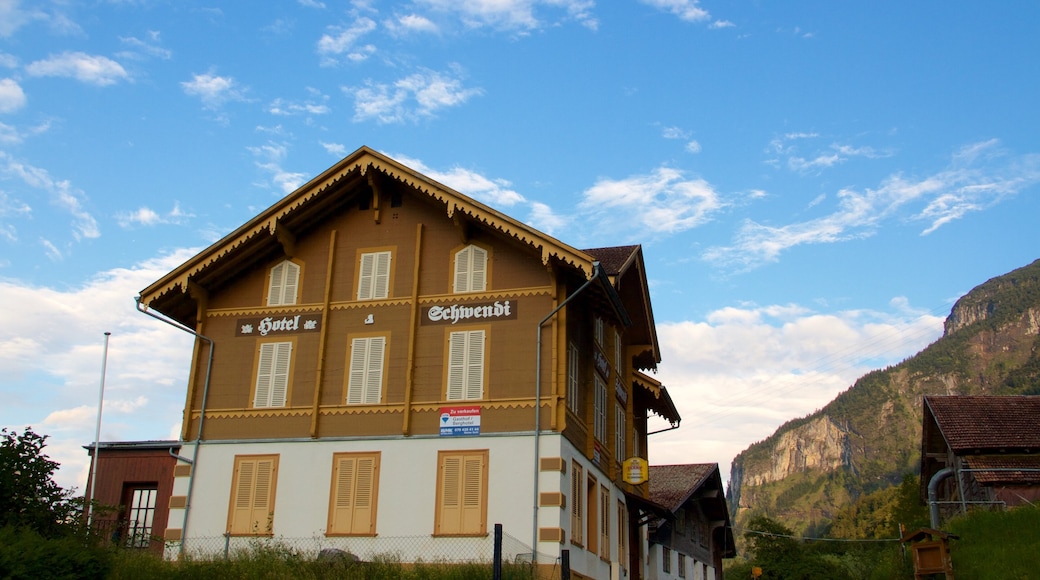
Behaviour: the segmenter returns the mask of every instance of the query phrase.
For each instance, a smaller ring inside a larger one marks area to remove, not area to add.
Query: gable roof
[[[1040,396],[929,396],[924,399],[926,411],[924,429],[928,429],[929,414],[949,448],[956,454],[995,452],[1003,453],[1018,452],[1035,453],[1040,452]]]
[[[188,296],[195,288],[204,289],[225,279],[259,261],[282,251],[291,255],[296,233],[301,232],[370,191],[378,191],[383,180],[393,180],[411,187],[416,192],[444,205],[446,215],[459,223],[475,223],[498,231],[539,251],[545,264],[554,259],[581,272],[587,280],[594,276],[594,257],[514,219],[413,170],[394,160],[367,147],[361,147],[331,167],[143,290],[137,300],[144,306],[152,308],[184,324],[189,324],[195,316],[194,300]]]
[[[674,512],[680,508],[705,482],[712,473],[718,471],[718,463],[707,463],[703,464],[665,465],[649,466],[649,488],[651,501],[667,508]]]

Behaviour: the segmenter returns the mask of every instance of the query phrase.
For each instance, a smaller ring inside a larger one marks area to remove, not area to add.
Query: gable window
[[[352,338],[346,404],[379,404],[382,399],[382,393],[386,340],[385,336]]]
[[[451,332],[449,336],[446,400],[473,400],[482,399],[484,395],[484,379],[485,333],[484,329],[467,331]]]
[[[360,272],[358,282],[357,300],[367,300],[384,299],[388,297],[391,261],[391,251],[381,251],[380,252],[362,253],[360,261]]]
[[[486,535],[486,516],[488,473],[488,450],[477,451],[438,451],[437,500],[435,518],[435,535]]]
[[[572,459],[571,480],[571,543],[579,546],[583,546],[583,530],[584,526],[583,509],[583,495],[584,472],[582,466]]]
[[[273,529],[274,501],[277,481],[278,455],[264,455],[260,456],[235,456],[227,531],[233,535],[272,535]]]
[[[617,462],[624,462],[626,455],[626,417],[625,410],[621,405],[616,403],[615,406],[615,458]]]
[[[270,269],[267,302],[268,306],[292,305],[297,303],[300,267],[296,264],[289,260],[285,260]]]
[[[572,343],[568,343],[567,374],[567,402],[568,408],[573,412],[577,414],[580,408],[579,389],[580,384],[579,377],[579,352],[577,347]]]
[[[260,344],[259,349],[253,407],[257,408],[278,407],[285,407],[290,374],[292,351],[293,342],[268,342]]]
[[[607,425],[607,393],[606,384],[597,376],[595,382],[594,429],[595,438],[606,443]]]
[[[153,522],[157,493],[156,483],[145,486],[136,486],[128,490],[126,504],[127,508],[126,515],[127,528],[126,533],[126,546],[132,548],[146,548],[150,546],[152,536]]]
[[[454,261],[454,292],[457,293],[485,291],[487,286],[487,275],[488,251],[475,245],[470,245],[455,253]]]
[[[327,535],[375,535],[376,514],[380,457],[380,453],[335,453],[333,459],[333,471]]]

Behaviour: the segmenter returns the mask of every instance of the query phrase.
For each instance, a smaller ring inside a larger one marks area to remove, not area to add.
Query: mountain
[[[733,459],[728,494],[730,510],[739,526],[751,514],[765,514],[808,536],[825,533],[835,512],[861,495],[899,483],[904,474],[919,471],[922,400],[925,395],[964,394],[1040,394],[1040,259],[1028,265],[983,283],[957,301],[945,322],[943,336],[914,356],[894,366],[866,374],[819,411],[783,424],[771,437],[752,445]]]

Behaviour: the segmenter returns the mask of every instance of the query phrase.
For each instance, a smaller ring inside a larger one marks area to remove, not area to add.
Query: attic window
[[[475,245],[469,245],[455,253],[454,262],[454,293],[486,291],[487,285],[488,251]]]
[[[297,303],[298,286],[299,282],[300,266],[288,260],[286,260],[274,266],[270,271],[267,299],[267,306],[273,306],[292,305]]]

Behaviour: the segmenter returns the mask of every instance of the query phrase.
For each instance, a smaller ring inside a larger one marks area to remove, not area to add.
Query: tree
[[[28,528],[45,537],[57,537],[68,531],[76,520],[77,506],[72,497],[74,491],[62,489],[52,478],[59,464],[43,453],[47,437],[36,434],[28,426],[21,435],[4,427],[0,432],[0,527]]]

